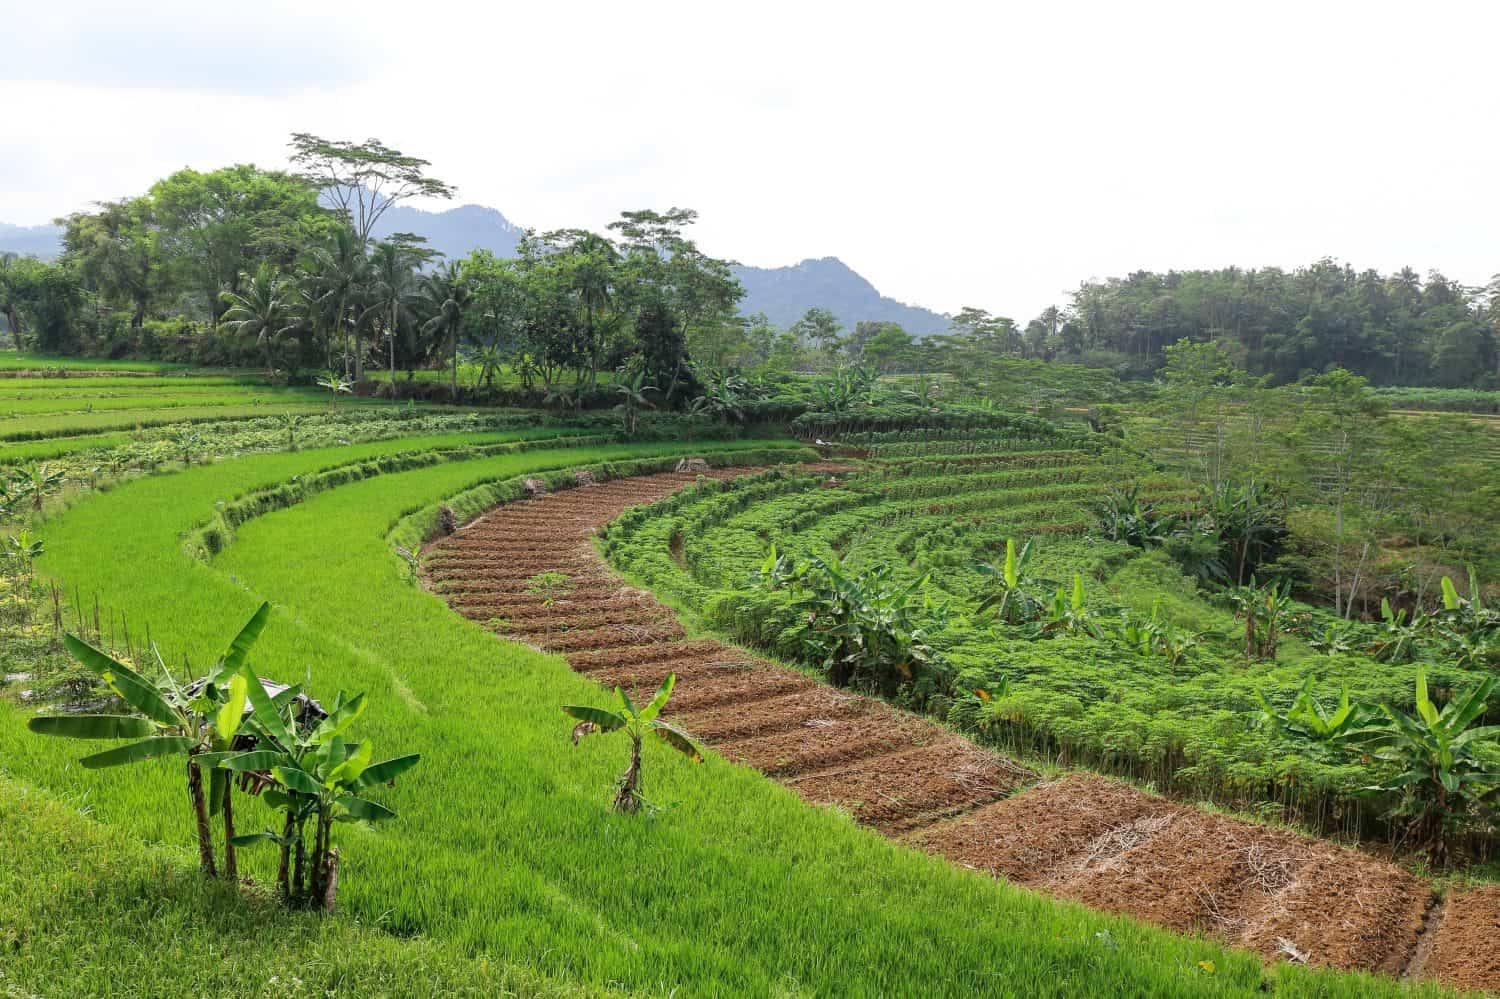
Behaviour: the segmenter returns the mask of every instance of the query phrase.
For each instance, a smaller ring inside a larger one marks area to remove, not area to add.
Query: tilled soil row
[[[836,691],[809,677],[718,642],[687,640],[673,614],[648,594],[621,584],[590,545],[593,532],[631,506],[662,498],[695,481],[696,474],[661,474],[583,486],[502,506],[429,548],[426,561],[432,584],[457,611],[505,635],[568,656],[570,663],[602,684],[625,687],[636,700],[647,698],[670,672],[679,677],[667,714],[694,736],[729,756],[779,777],[810,801],[845,809],[858,820],[890,833],[912,829],[996,799],[1035,777],[1029,770],[981,749],[931,723],[874,700]],[[547,603],[527,588],[538,573],[561,572],[568,576],[565,593]],[[722,480],[753,470],[723,469],[703,473]],[[805,470],[834,473],[838,466],[808,465]]]
[[[924,719],[845,692],[717,641],[687,639],[671,612],[646,592],[621,583],[590,544],[594,532],[630,506],[663,498],[697,479],[693,474],[662,474],[588,485],[502,506],[429,548],[429,581],[457,611],[511,637],[566,656],[573,667],[607,687],[620,685],[641,701],[670,673],[679,678],[667,715],[728,759],[758,768],[814,803],[846,810],[856,820],[953,861],[1033,888],[1185,932],[1198,931],[1275,959],[1429,977],[1460,987],[1500,990],[1500,887],[1459,892],[1438,911],[1430,884],[1395,865],[1312,838],[1185,807],[1097,776],[1078,773],[1013,795],[1036,775]],[[529,580],[544,571],[568,574],[567,593],[548,599],[527,590]],[[728,479],[752,470],[722,469],[704,474]]]
[[[1327,842],[1186,807],[1095,775],[1073,774],[914,835],[912,843],[966,865],[1101,909],[1133,915],[1182,932],[1201,931],[1271,958],[1285,958],[1341,968],[1403,973],[1413,956],[1434,896],[1430,884],[1396,865]]]

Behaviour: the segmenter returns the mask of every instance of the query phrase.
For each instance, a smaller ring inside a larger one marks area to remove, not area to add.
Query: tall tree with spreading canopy
[[[150,194],[160,231],[159,247],[186,287],[195,290],[207,304],[210,323],[216,326],[221,313],[221,291],[240,292],[240,276],[254,274],[262,261],[287,271],[308,246],[321,240],[338,223],[332,212],[319,206],[317,190],[304,178],[281,171],[267,171],[243,164],[203,173],[192,169],[181,170],[151,186]]]
[[[353,233],[361,244],[369,243],[375,225],[391,206],[414,197],[450,199],[456,191],[454,187],[425,173],[430,161],[407,155],[373,138],[360,143],[343,140],[331,140],[307,133],[294,133],[290,143],[293,151],[290,159],[348,221]]]

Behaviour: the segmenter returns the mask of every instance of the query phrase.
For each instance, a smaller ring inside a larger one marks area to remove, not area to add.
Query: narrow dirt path
[[[591,546],[594,532],[629,507],[660,499],[692,483],[698,475],[681,473],[617,480],[500,506],[427,550],[429,581],[458,612],[505,636],[565,655],[572,666],[607,687],[618,685],[645,699],[673,671],[679,681],[668,713],[675,722],[729,759],[757,768],[814,803],[841,807],[862,823],[953,861],[1039,890],[1183,931],[1199,931],[1274,959],[1433,977],[1464,988],[1500,988],[1500,888],[1474,889],[1453,899],[1427,924],[1436,899],[1429,884],[1398,866],[1312,838],[1178,805],[1109,779],[1080,773],[1013,793],[1037,780],[1035,773],[921,717],[834,688],[718,641],[689,639],[671,611],[645,591],[625,585]],[[568,589],[550,596],[530,591],[529,581],[548,571],[567,574]],[[754,469],[721,469],[703,474],[724,480]]]

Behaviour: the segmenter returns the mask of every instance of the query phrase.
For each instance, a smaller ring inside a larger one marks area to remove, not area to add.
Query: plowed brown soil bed
[[[773,777],[787,777],[840,765],[869,757],[885,755],[942,736],[915,720],[857,708],[834,718],[813,718],[783,732],[717,743],[716,747],[726,758],[755,768]]]
[[[1442,920],[1438,927],[1435,944],[1425,967],[1425,974],[1454,987],[1500,992],[1500,886],[1490,885],[1466,890],[1455,889],[1446,904]]]
[[[671,672],[677,675],[676,693],[668,711],[680,720],[688,712],[706,710],[731,701],[746,704],[755,699],[773,697],[817,686],[812,680],[784,670],[766,671],[721,664],[698,657],[685,660],[672,660],[646,665],[634,665],[594,671],[588,676],[607,688],[622,686],[634,697],[650,695]]]
[[[966,865],[1041,890],[1183,931],[1201,931],[1275,959],[1289,957],[1317,964],[1400,973],[1413,958],[1432,899],[1430,885],[1395,865],[1307,837],[1188,808],[1096,776],[1077,774],[1014,795],[1036,775],[926,720],[842,691],[714,640],[687,640],[674,616],[648,593],[626,586],[602,563],[591,545],[592,533],[629,507],[659,499],[697,480],[697,474],[666,474],[585,486],[502,506],[428,548],[429,581],[459,612],[520,640],[566,654],[571,665],[607,687],[620,685],[642,700],[672,671],[679,679],[668,713],[676,723],[732,760],[762,769],[812,802],[842,808],[860,822]],[[1421,972],[1455,986],[1500,989],[1500,887],[1459,892],[1423,939],[1433,947]],[[567,572],[572,588],[549,604],[526,588],[536,573]],[[725,469],[706,473],[724,479],[755,470]],[[842,466],[817,465],[805,469],[836,474]]]
[[[819,719],[834,719],[862,709],[858,698],[838,692],[808,679],[791,675],[803,683],[789,692],[778,692],[772,689],[770,695],[761,677],[742,678],[733,686],[743,692],[743,696],[727,700],[711,697],[713,703],[701,708],[690,705],[677,705],[674,714],[678,724],[696,737],[714,744],[782,731]],[[700,693],[700,701],[712,696]]]
[[[957,737],[951,736],[924,746],[867,758],[854,764],[793,777],[786,782],[810,801],[837,806],[848,811],[857,821],[889,833],[902,832],[990,802],[1035,777],[1028,770]]]
[[[1201,931],[1273,958],[1302,954],[1314,964],[1401,972],[1413,951],[1433,894],[1427,883],[1396,866],[1326,842],[1181,806],[1098,776],[1074,774],[987,807],[913,837],[923,847],[966,864],[1106,910],[1132,915],[1181,931]]]
[[[644,666],[696,656],[713,656],[722,652],[724,646],[712,640],[695,640],[623,649],[598,650],[573,653],[568,660],[575,670],[591,675],[603,670],[635,665]]]

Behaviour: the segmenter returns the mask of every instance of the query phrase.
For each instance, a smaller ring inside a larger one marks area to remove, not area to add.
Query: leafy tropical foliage
[[[687,734],[659,717],[669,700],[676,683],[676,673],[671,673],[664,680],[652,699],[643,707],[638,709],[624,688],[614,688],[618,711],[579,705],[565,705],[562,711],[578,720],[572,731],[571,739],[576,746],[586,735],[623,731],[630,740],[629,764],[619,780],[613,802],[614,811],[634,813],[647,803],[642,790],[642,743],[647,734],[653,735],[697,764],[703,762],[703,756]]]

